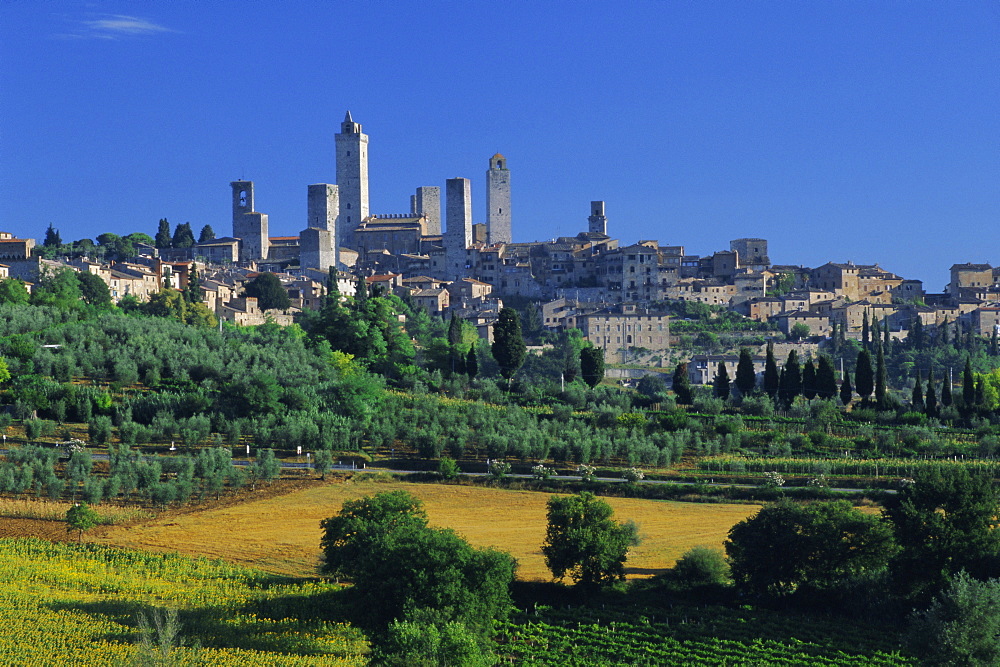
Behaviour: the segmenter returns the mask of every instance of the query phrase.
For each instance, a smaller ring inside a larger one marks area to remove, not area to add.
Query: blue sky
[[[626,242],[652,238],[706,255],[745,235],[768,238],[773,262],[815,266],[828,261],[874,262],[939,292],[952,262],[1000,262],[1000,4],[993,2],[635,2],[622,3],[114,2],[8,2],[0,3],[0,228],[40,239],[50,221],[69,240],[103,233],[154,232],[159,217],[230,233],[229,182],[241,177],[255,181],[257,209],[270,215],[272,235],[294,234],[304,227],[307,184],[335,181],[333,137],[347,108],[369,136],[372,213],[406,212],[412,190],[457,176],[472,178],[476,222],[485,218],[485,169],[493,152],[504,153],[512,171],[513,234],[521,242],[583,231],[590,200],[606,200],[611,234]]]

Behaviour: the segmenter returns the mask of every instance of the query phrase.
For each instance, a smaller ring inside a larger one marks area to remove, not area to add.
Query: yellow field
[[[360,482],[337,482],[233,506],[180,515],[136,525],[111,528],[92,541],[141,549],[178,551],[187,554],[221,558],[282,574],[306,576],[315,575],[319,562],[320,521],[338,512],[343,501],[390,490],[404,489],[423,501],[432,525],[452,528],[475,546],[491,546],[511,553],[519,562],[519,579],[544,581],[550,577],[540,550],[546,527],[546,493],[431,484]],[[671,566],[683,552],[697,545],[720,547],[732,525],[754,513],[759,507],[752,505],[687,503],[614,498],[606,500],[614,507],[616,520],[634,519],[645,542],[633,550],[627,563],[629,577],[652,576]]]

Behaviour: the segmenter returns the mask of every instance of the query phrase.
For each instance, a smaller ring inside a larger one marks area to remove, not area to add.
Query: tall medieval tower
[[[350,247],[354,244],[353,231],[369,214],[368,151],[368,136],[362,132],[361,124],[353,122],[350,111],[347,111],[340,133],[335,136],[336,146],[336,179],[339,191],[340,214],[337,220],[336,236],[338,243]]]
[[[489,245],[500,242],[507,243],[512,242],[510,202],[511,198],[510,183],[510,173],[507,167],[507,162],[503,155],[498,153],[491,157],[487,177],[487,237]]]
[[[267,258],[269,249],[268,226],[268,215],[254,211],[254,182],[239,180],[231,183],[233,202],[232,206],[233,218],[232,224],[233,236],[241,240],[239,254],[239,261],[244,262],[254,261]]]

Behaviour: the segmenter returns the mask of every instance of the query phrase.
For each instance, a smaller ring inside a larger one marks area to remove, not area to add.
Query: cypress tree
[[[729,399],[730,389],[730,380],[726,366],[724,361],[720,361],[718,365],[718,370],[713,382],[715,396],[724,400]]]
[[[202,299],[202,293],[200,287],[200,279],[197,271],[196,264],[192,263],[189,270],[188,283],[184,293],[186,300],[190,303],[200,302]]]
[[[996,356],[1000,355],[1000,341],[998,341],[998,327],[994,325],[993,330],[991,337],[990,348],[990,353],[992,356]]]
[[[172,247],[172,239],[169,222],[166,218],[164,218],[159,220],[158,229],[154,239],[155,247],[159,249],[166,249]]]
[[[214,231],[211,226],[206,224],[201,230],[199,235],[198,242],[200,244],[209,242],[215,240],[216,236]]]
[[[588,346],[581,349],[580,353],[581,371],[581,375],[584,380],[592,389],[603,380],[605,372],[604,349]]]
[[[779,382],[779,398],[789,407],[796,397],[802,393],[802,375],[801,368],[799,364],[797,352],[792,349],[783,368]]]
[[[767,348],[763,384],[764,391],[774,400],[777,396],[779,388],[779,375],[774,354],[773,343],[768,343]]]
[[[941,326],[941,332],[940,339],[942,346],[948,346],[950,343],[949,324],[949,320],[947,316],[946,316]]]
[[[476,347],[474,343],[470,347],[465,364],[465,371],[471,381],[473,379],[478,375],[478,358],[476,352]]]
[[[508,387],[513,376],[519,368],[523,365],[527,352],[521,331],[520,320],[517,311],[508,307],[501,309],[497,322],[494,326],[494,341],[492,345],[492,354],[499,364],[501,375],[508,380]]]
[[[451,364],[451,369],[452,373],[464,373],[464,364],[465,359],[460,350],[460,345],[462,341],[462,320],[453,312],[450,319],[448,332],[447,336],[450,350]]]
[[[921,373],[917,369],[916,378],[911,396],[911,409],[916,412],[925,412],[926,410],[922,385]]]
[[[751,394],[756,387],[756,373],[754,369],[753,360],[750,351],[746,347],[740,350],[739,360],[737,365],[735,383],[738,390],[741,396],[747,396]]]
[[[965,408],[971,408],[975,403],[975,381],[971,364],[971,357],[967,355],[966,363],[963,375],[963,394],[962,398]]]
[[[975,405],[980,408],[984,406],[985,402],[985,393],[984,378],[981,376],[976,379],[975,398]]]
[[[862,349],[859,353],[856,365],[854,386],[856,392],[863,402],[867,403],[874,390],[874,372],[872,366],[870,352],[866,349]]]
[[[888,408],[887,397],[887,372],[884,355],[883,347],[876,340],[877,350],[875,388],[876,407],[880,410],[884,410]]]
[[[866,349],[868,349],[870,345],[870,339],[869,322],[867,312],[863,314],[862,333],[862,346]]]
[[[672,388],[677,398],[678,403],[690,406],[692,397],[691,394],[690,381],[688,375],[687,363],[681,361],[676,367],[672,377]]]
[[[812,400],[817,394],[817,375],[816,368],[813,361],[809,358],[803,366],[802,379],[802,392],[807,400]]]
[[[941,394],[941,404],[947,407],[952,405],[953,403],[952,383],[949,375],[947,379],[943,380]]]
[[[850,405],[853,397],[853,389],[851,385],[850,375],[846,373],[840,387],[840,400],[845,407]]]
[[[836,396],[838,389],[836,379],[836,372],[832,360],[826,355],[821,355],[819,358],[818,368],[816,374],[816,395],[823,399],[830,399]]]
[[[883,344],[886,350],[891,350],[891,339],[889,321],[887,316],[883,320]]]
[[[934,379],[933,366],[928,373],[927,386],[925,398],[925,412],[928,417],[936,417],[938,414],[938,403],[936,393],[934,387]]]

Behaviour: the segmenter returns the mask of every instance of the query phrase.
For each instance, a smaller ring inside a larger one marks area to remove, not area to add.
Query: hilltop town
[[[900,339],[916,326],[933,329],[951,323],[980,336],[990,336],[1000,325],[1000,266],[954,263],[944,292],[928,292],[921,281],[902,277],[878,266],[832,261],[817,267],[772,263],[766,238],[743,238],[730,241],[728,249],[701,255],[687,253],[685,246],[644,239],[624,246],[616,237],[604,201],[592,201],[577,236],[526,242],[513,240],[516,220],[508,158],[498,153],[489,158],[485,181],[487,219],[474,223],[471,179],[447,178],[443,195],[440,186],[417,186],[406,212],[373,214],[369,199],[368,136],[348,112],[335,138],[336,184],[308,184],[306,227],[296,236],[268,236],[268,215],[256,210],[254,181],[233,181],[231,235],[217,238],[208,224],[196,240],[187,222],[173,232],[163,219],[155,239],[141,232],[123,238],[112,234],[65,244],[51,225],[43,243],[0,231],[0,277],[19,278],[30,287],[42,273],[63,267],[95,275],[107,284],[114,303],[126,297],[144,302],[165,287],[187,289],[192,267],[199,278],[200,299],[219,320],[241,325],[293,322],[297,311],[319,307],[332,268],[342,294],[352,294],[357,276],[374,288],[401,295],[433,316],[456,315],[474,324],[482,338],[492,340],[492,328],[506,300],[536,310],[542,329],[557,332],[575,328],[611,362],[663,360],[679,338],[671,333],[670,316],[685,312],[677,304],[707,304],[717,312],[725,309],[793,339],[860,338],[866,322],[876,322]],[[263,271],[277,276],[288,293],[291,307],[270,311],[244,292],[244,284]],[[706,382],[705,374],[692,371],[692,381]]]

